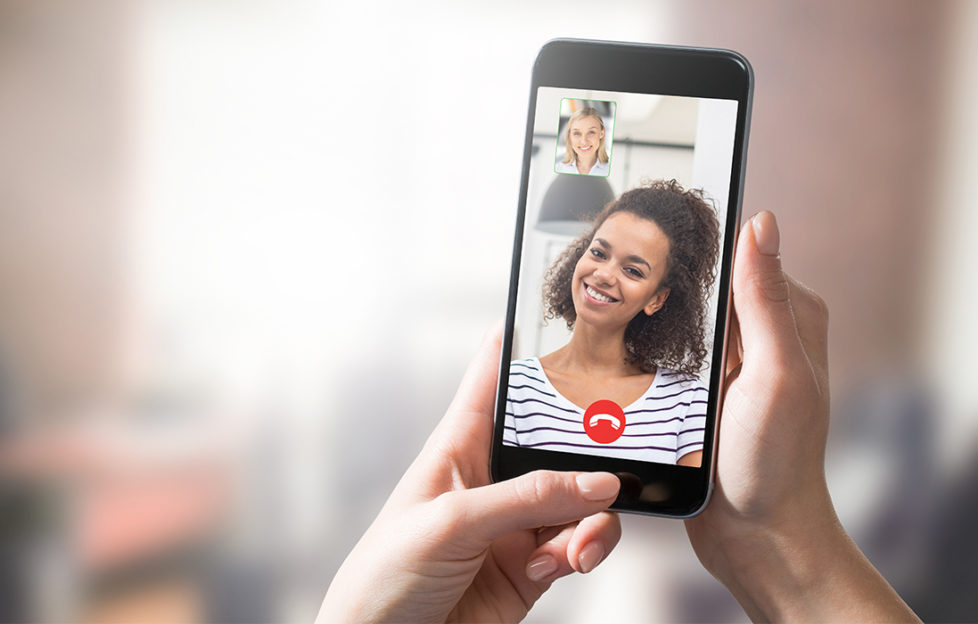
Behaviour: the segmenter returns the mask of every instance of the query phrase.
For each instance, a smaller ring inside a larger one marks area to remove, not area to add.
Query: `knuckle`
[[[829,315],[829,308],[824,298],[814,291],[809,290],[809,296],[813,307],[818,317],[825,320],[827,322]]]
[[[430,517],[432,521],[428,524],[436,531],[442,529],[446,530],[456,526],[463,522],[466,514],[465,508],[459,496],[452,492],[446,492],[431,501],[430,510]]]
[[[813,290],[806,288],[802,292],[801,298],[803,306],[809,317],[816,321],[821,325],[827,326],[829,315],[829,308],[824,298]]]
[[[813,289],[789,276],[788,279],[791,291],[791,295],[793,302],[793,307],[807,318],[827,326],[829,314],[829,307],[825,300]]]
[[[557,473],[549,471],[537,471],[524,476],[515,481],[514,485],[518,497],[529,504],[536,505],[544,503],[552,498],[552,494],[561,487],[561,479]]]
[[[749,287],[762,298],[771,302],[778,303],[785,303],[789,301],[789,286],[783,272],[779,271],[768,271],[752,275],[749,279]]]

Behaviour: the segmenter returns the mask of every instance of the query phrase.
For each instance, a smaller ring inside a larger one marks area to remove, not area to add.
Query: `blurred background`
[[[978,619],[978,572],[978,386],[974,380],[978,206],[971,186],[978,167],[978,2],[960,1],[621,1],[596,5],[561,2],[341,2],[326,0],[0,0],[0,620],[53,622],[311,622],[331,577],[440,417],[486,327],[504,312],[531,64],[546,39],[566,36],[734,48],[751,59],[757,78],[744,213],[770,208],[779,216],[785,267],[824,296],[830,306],[833,414],[828,473],[840,516],[860,546],[926,621]],[[564,579],[542,600],[527,621],[743,621],[741,609],[696,561],[679,522],[625,516],[623,541],[606,563],[588,577]]]

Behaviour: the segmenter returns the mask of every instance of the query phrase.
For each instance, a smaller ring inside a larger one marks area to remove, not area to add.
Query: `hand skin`
[[[715,492],[705,512],[685,522],[689,538],[702,564],[731,591],[753,621],[880,621],[893,622],[920,621],[852,542],[839,522],[826,485],[823,461],[829,421],[827,350],[827,307],[818,296],[783,273],[779,253],[780,238],[774,215],[764,211],[751,219],[741,232],[734,268],[733,297],[738,323],[734,324],[728,355],[726,395],[720,422]]]
[[[751,219],[741,232],[733,278],[734,304],[738,320],[733,323],[727,369],[727,392],[720,424],[716,487],[710,504],[702,514],[685,522],[689,538],[702,564],[730,590],[754,621],[919,621],[850,539],[838,521],[824,478],[824,452],[828,427],[827,308],[820,298],[781,271],[778,228],[772,214],[764,212]],[[619,483],[613,475],[538,472],[504,483],[489,486],[487,467],[499,339],[498,330],[470,368],[452,406],[379,515],[338,572],[323,603],[318,621],[519,621],[555,578],[592,569],[616,544],[621,534],[616,515],[601,511],[614,500]]]
[[[318,622],[411,622],[475,621],[519,622],[553,581],[574,571],[585,573],[597,566],[617,544],[621,531],[617,515],[604,511],[614,500],[621,484],[613,474],[537,471],[502,483],[490,484],[488,465],[500,347],[500,325],[491,334],[472,363],[448,411],[379,514],[334,577],[320,610]]]

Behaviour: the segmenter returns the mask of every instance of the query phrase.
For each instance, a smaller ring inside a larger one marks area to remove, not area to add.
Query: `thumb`
[[[620,481],[615,475],[608,473],[544,471],[540,470],[498,483],[472,489],[456,491],[442,496],[452,497],[453,512],[455,529],[461,534],[467,534],[485,544],[517,530],[561,525],[587,517],[605,509],[614,501],[620,488]]]
[[[773,365],[798,346],[798,335],[794,316],[791,306],[789,283],[782,269],[779,252],[780,235],[775,217],[771,212],[763,211],[751,218],[741,233],[734,266],[733,287],[734,304],[739,322],[744,352],[745,364],[761,353],[767,361],[764,365]]]

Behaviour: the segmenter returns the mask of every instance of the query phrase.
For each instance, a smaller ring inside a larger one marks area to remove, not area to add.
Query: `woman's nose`
[[[611,273],[607,271],[603,268],[596,268],[593,273],[594,278],[601,283],[606,284],[610,284],[613,278]]]

